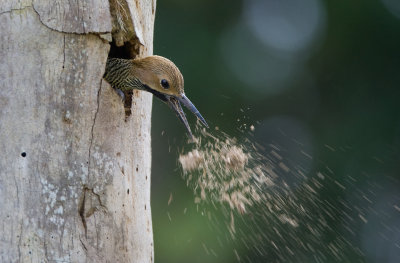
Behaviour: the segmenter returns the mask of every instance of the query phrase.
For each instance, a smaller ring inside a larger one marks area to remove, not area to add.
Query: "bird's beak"
[[[184,112],[182,109],[182,108],[178,99],[177,99],[173,96],[168,96],[167,99],[167,103],[176,113],[178,117],[185,126],[191,138],[192,137],[193,139],[193,135],[192,133]]]
[[[182,108],[180,103],[181,103],[186,107],[194,114],[195,114],[200,121],[207,127],[208,127],[208,125],[200,113],[189,99],[183,94],[184,95],[178,96],[167,96],[167,103],[176,113],[179,118],[185,126],[189,133],[192,138],[193,136],[190,127],[187,121],[186,116]]]
[[[200,113],[193,104],[185,95],[186,94],[182,94],[180,98],[177,99],[196,116],[203,124],[204,125],[208,128],[209,127],[207,123]]]
[[[162,93],[157,91],[150,88],[146,85],[144,85],[144,89],[149,92],[150,92],[161,100],[167,103],[176,113],[179,118],[185,126],[189,133],[192,138],[193,138],[193,134],[192,133],[189,125],[187,121],[186,116],[182,108],[180,103],[182,103],[186,107],[208,128],[208,125],[205,120],[200,113],[189,99],[183,94],[178,96],[168,95]]]

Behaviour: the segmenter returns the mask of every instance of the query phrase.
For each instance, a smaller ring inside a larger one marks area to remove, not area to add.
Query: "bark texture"
[[[117,94],[102,78],[110,46],[111,33],[117,27],[110,15],[110,3],[106,0],[63,1],[58,0],[2,0],[0,4],[0,234],[0,262],[153,262],[153,239],[150,204],[150,179],[151,159],[150,136],[152,95],[138,91],[133,93],[132,114],[126,119],[123,104]],[[125,29],[126,41],[137,42],[137,55],[142,56],[152,55],[152,48],[155,1],[132,0],[123,3],[133,28]]]

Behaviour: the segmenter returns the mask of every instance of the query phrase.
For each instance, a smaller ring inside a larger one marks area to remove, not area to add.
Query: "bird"
[[[178,67],[170,60],[161,56],[153,55],[142,58],[129,59],[117,58],[108,58],[106,64],[104,78],[119,94],[131,91],[135,89],[146,91],[151,93],[159,99],[164,102],[175,112],[177,116],[186,128],[191,138],[193,138],[193,135],[181,105],[182,104],[192,112],[200,121],[204,126],[209,127],[207,123],[195,106],[186,96],[184,90],[184,79]]]

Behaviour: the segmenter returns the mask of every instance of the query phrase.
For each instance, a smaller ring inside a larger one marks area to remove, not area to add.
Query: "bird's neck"
[[[113,87],[116,89],[119,89],[123,91],[130,91],[133,89],[143,89],[143,85],[140,80],[139,76],[140,70],[135,63],[135,61],[130,59],[110,58],[107,61],[106,68],[104,76],[105,80]]]

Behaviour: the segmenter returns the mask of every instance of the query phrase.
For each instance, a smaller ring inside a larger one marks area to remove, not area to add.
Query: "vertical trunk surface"
[[[134,91],[131,115],[126,119],[123,104],[117,94],[102,78],[110,46],[111,35],[118,31],[117,18],[110,17],[110,4],[124,7],[120,13],[127,24],[126,28],[119,30],[119,34],[126,36],[122,41],[134,44],[138,56],[152,55],[152,47],[155,1],[133,0],[109,0],[62,1],[58,0],[2,0],[0,4],[0,235],[0,262],[152,262],[153,258],[153,240],[150,205],[150,175],[151,163],[150,128],[152,98],[150,94]]]

